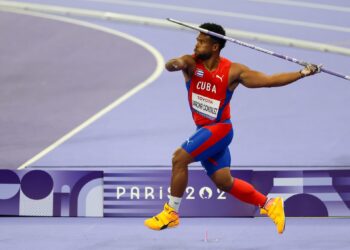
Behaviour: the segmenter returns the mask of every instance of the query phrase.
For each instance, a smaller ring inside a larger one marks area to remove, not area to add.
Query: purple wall
[[[97,171],[36,170],[24,171],[0,170],[0,215],[29,216],[71,216],[138,217],[152,216],[160,211],[164,203],[168,201],[169,183],[171,170],[141,169],[108,169]],[[282,196],[285,201],[286,216],[309,216],[314,217],[343,216],[350,216],[350,170],[344,170],[264,171],[242,170],[230,171],[234,177],[242,179],[251,183],[260,191],[269,197]],[[189,181],[181,206],[181,217],[233,217],[260,216],[258,208],[241,202],[216,188],[203,170],[190,170]]]

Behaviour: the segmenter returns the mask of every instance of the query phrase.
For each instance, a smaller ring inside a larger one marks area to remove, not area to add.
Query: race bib
[[[215,120],[217,117],[220,105],[220,101],[213,99],[194,93],[192,93],[192,108],[199,113],[204,116],[211,120]]]

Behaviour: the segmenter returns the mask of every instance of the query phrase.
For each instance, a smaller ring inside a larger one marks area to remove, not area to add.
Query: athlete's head
[[[214,53],[220,53],[221,49],[225,47],[226,40],[222,39],[202,33],[200,33],[197,38],[197,42],[195,48],[195,53],[196,57],[202,60],[206,60],[210,58],[213,54]],[[225,31],[222,26],[219,25],[214,23],[203,23],[200,27],[219,34],[226,35]]]

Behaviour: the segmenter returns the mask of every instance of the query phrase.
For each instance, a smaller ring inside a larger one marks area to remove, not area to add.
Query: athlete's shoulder
[[[221,63],[225,65],[231,65],[233,62],[230,60],[224,57],[220,57]]]
[[[231,63],[233,62],[229,59],[225,57],[221,56],[220,55],[220,59],[224,62],[227,63]]]
[[[194,65],[196,64],[196,60],[194,56],[194,55],[187,54],[182,56],[181,55],[181,59],[185,61],[187,65]]]
[[[239,63],[233,62],[232,62],[230,67],[229,76],[229,82],[240,82],[241,80],[241,74],[247,71],[249,71],[249,68],[245,65]]]
[[[250,70],[248,69],[250,68],[245,65],[240,63],[235,62],[231,62],[230,65],[230,69],[237,72],[242,72],[246,70]]]

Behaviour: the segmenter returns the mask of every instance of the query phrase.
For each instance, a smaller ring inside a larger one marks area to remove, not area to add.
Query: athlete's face
[[[196,57],[202,60],[206,60],[210,58],[215,50],[217,50],[218,44],[213,42],[210,36],[200,33],[196,39],[197,41],[194,51]]]

